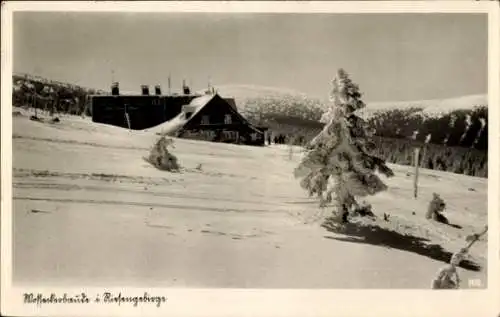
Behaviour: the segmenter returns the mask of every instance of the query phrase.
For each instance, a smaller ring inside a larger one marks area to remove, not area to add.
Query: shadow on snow
[[[393,230],[382,228],[378,226],[366,224],[365,225],[349,223],[340,225],[331,225],[326,223],[322,226],[330,232],[347,236],[343,237],[325,236],[325,238],[346,242],[361,243],[369,244],[387,247],[415,253],[421,255],[440,261],[448,263],[451,259],[452,253],[445,250],[438,244],[432,244],[428,243],[429,239],[418,237],[411,235],[405,235]],[[472,271],[480,271],[481,267],[477,264],[468,260],[463,260],[459,266],[463,268]]]

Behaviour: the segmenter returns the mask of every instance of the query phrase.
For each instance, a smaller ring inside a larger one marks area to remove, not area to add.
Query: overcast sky
[[[329,92],[331,79],[337,68],[343,67],[360,87],[366,101],[392,101],[442,98],[487,93],[487,15],[457,14],[246,14],[158,13],[18,13],[14,13],[14,71],[29,73],[94,88],[109,89],[112,79],[112,72],[124,91],[138,91],[140,84],[161,84],[166,88],[170,72],[174,88],[178,88],[185,77],[196,90],[205,88],[210,75],[215,86],[223,84],[247,84],[287,88],[300,91],[316,97],[326,97]]]

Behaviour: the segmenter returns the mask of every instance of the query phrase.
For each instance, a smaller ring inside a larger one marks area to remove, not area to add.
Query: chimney
[[[186,84],[184,79],[183,81],[183,85],[182,83],[183,90],[183,94],[186,95],[190,95],[190,89]]]
[[[160,95],[162,94],[161,90],[161,86],[160,85],[156,85],[155,88],[155,95],[159,96]]]
[[[147,85],[141,85],[142,96],[143,95],[149,95],[149,86]]]
[[[112,95],[119,95],[119,83],[117,82],[113,82],[111,87],[111,91]]]

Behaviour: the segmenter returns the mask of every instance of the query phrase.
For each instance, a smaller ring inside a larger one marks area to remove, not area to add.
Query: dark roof
[[[149,95],[144,95],[140,93],[134,92],[120,91],[120,94],[116,95],[112,95],[110,92],[106,92],[103,94],[99,94],[89,95],[92,97],[110,97],[108,96],[117,97],[165,97],[174,98],[191,97],[196,98],[201,96],[202,95],[188,94],[190,95],[184,94],[167,94],[157,95],[153,93],[147,94]]]
[[[234,98],[222,98],[235,109],[237,109],[236,103]]]
[[[263,133],[263,131],[259,129],[252,124],[244,117],[238,112],[236,107],[233,107],[230,102],[228,102],[226,98],[222,98],[217,93],[213,95],[205,95],[194,99],[187,105],[183,106],[182,112],[186,113],[186,110],[191,110],[192,114],[190,117],[183,125],[185,125],[191,121],[195,116],[198,113],[212,100],[217,97],[225,101],[230,106],[229,108],[233,115],[237,117],[249,126],[253,130],[260,133]]]

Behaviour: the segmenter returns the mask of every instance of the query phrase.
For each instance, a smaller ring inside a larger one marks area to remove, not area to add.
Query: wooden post
[[[414,177],[414,198],[417,198],[418,196],[418,179],[419,161],[419,154],[420,148],[416,147],[418,148],[415,148],[414,159],[415,170]]]
[[[424,167],[425,169],[425,164],[426,152],[427,144],[425,144],[423,148],[421,163],[419,165],[420,167]],[[424,166],[421,166],[422,165]]]
[[[129,130],[131,130],[131,125],[129,115],[126,111],[125,114],[125,116]]]
[[[35,116],[37,116],[36,101],[36,91],[34,92],[32,92],[32,107],[34,108],[35,112]]]
[[[131,126],[130,119],[128,112],[128,105],[126,102],[124,105],[124,113],[127,125],[129,129],[129,131],[131,130]]]
[[[289,160],[292,160],[293,156],[293,148],[294,140],[291,136],[288,142],[289,144]]]

